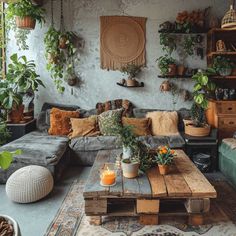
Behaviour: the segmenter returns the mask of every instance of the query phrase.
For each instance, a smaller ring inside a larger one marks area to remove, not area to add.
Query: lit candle
[[[105,169],[101,174],[101,183],[104,185],[111,185],[115,183],[116,177],[115,171],[109,170],[108,166],[106,171]]]

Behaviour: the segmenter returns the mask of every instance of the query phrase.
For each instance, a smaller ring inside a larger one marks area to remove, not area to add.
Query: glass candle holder
[[[100,178],[101,182],[100,180],[101,185],[106,186],[108,186],[115,185],[116,181],[117,170],[116,169],[115,163],[105,163],[103,167],[100,171]]]

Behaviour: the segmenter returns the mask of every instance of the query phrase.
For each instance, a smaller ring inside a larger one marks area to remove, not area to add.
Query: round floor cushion
[[[54,182],[53,179],[52,175],[48,169],[44,167],[34,165],[30,165],[22,168],[18,170],[11,175],[7,181],[6,186],[6,191],[7,195],[12,201],[20,203],[28,203],[37,201],[43,198],[49,194],[52,191]]]

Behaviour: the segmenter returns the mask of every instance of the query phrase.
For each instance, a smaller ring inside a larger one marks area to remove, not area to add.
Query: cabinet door
[[[236,102],[221,102],[223,103],[218,103],[217,106],[217,112],[219,115],[224,114],[230,114],[235,115],[236,113]]]

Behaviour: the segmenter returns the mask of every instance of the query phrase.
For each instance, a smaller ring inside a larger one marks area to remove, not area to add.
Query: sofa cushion
[[[124,125],[131,126],[132,128],[133,133],[137,136],[143,136],[150,135],[151,133],[150,129],[151,121],[149,118],[132,118],[122,117],[122,123],[124,127]]]
[[[111,110],[104,112],[98,116],[98,119],[99,129],[102,135],[110,136],[115,135],[117,135],[118,131],[117,130],[120,126],[121,128],[121,118],[123,110],[124,109],[118,109],[116,110]]]
[[[235,164],[236,164],[236,139],[232,138],[225,138],[227,139],[223,139],[221,145],[219,147],[219,151],[224,157],[225,158],[229,159],[230,160]]]
[[[97,136],[95,137],[79,137],[71,139],[71,141],[69,145],[72,150],[76,151],[90,151],[105,150],[116,149],[122,146],[118,143],[118,137],[116,136]]]
[[[79,118],[79,112],[77,111],[69,111],[61,110],[57,108],[52,108],[50,114],[50,127],[48,133],[51,135],[67,135],[70,133],[71,129],[70,118]]]
[[[178,133],[178,117],[177,112],[157,111],[153,111],[155,112],[148,112],[146,116],[146,117],[151,119],[151,125],[152,135],[163,135],[165,136],[174,135]]]
[[[35,131],[30,133],[29,133],[20,138],[1,147],[0,150],[1,151],[5,150],[12,151],[19,149],[22,149],[22,154],[14,157],[14,162],[22,162],[27,164],[40,165],[56,165],[65,152],[68,146],[69,138],[62,136],[51,136],[45,133]]]

